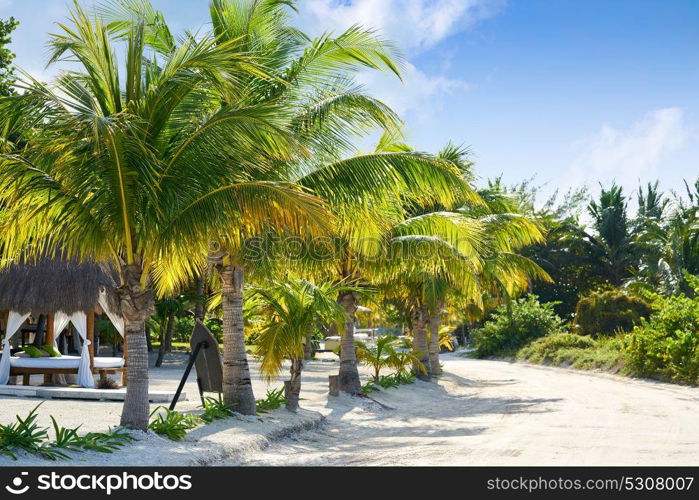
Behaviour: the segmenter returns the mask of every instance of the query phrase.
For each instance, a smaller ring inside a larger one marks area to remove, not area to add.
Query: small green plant
[[[416,376],[412,373],[407,371],[397,372],[399,373],[394,374],[394,377],[398,383],[402,385],[415,383]]]
[[[397,388],[401,383],[392,375],[387,376],[381,376],[378,381],[378,383],[381,387],[385,389],[392,388]]]
[[[287,402],[284,395],[284,391],[283,387],[278,389],[271,389],[267,391],[265,398],[256,401],[256,412],[259,414],[266,413],[269,411],[277,409]]]
[[[188,430],[192,429],[198,426],[200,421],[197,417],[179,412],[175,410],[170,410],[160,405],[152,411],[151,417],[157,413],[156,417],[149,423],[149,429],[157,434],[165,436],[174,441],[181,441],[185,436]]]
[[[41,403],[33,408],[25,419],[16,414],[16,422],[5,425],[0,425],[0,453],[17,460],[16,452],[21,450],[33,454],[38,454],[52,460],[59,458],[68,458],[63,452],[54,452],[46,442],[48,438],[48,430],[39,426],[36,422],[38,417],[37,411]]]
[[[379,391],[379,388],[375,385],[373,381],[369,381],[364,384],[363,384],[361,389],[364,396],[368,395],[371,393]]]
[[[224,404],[221,394],[219,394],[217,398],[209,397],[204,397],[203,411],[199,418],[203,421],[207,423],[213,422],[215,420],[228,418],[235,414],[233,410],[235,404]]]

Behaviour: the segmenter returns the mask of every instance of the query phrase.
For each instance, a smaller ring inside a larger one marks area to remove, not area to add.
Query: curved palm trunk
[[[244,273],[242,267],[226,264],[220,266],[219,271],[222,287],[223,331],[223,396],[225,404],[233,404],[236,412],[253,416],[256,412],[256,404],[252,388],[245,345],[243,314],[243,295]]]
[[[442,371],[439,359],[440,348],[439,347],[439,331],[441,320],[439,311],[442,308],[440,307],[437,312],[430,315],[429,322],[430,337],[429,348],[429,358],[430,366],[429,373],[433,376],[438,376],[442,374]]]
[[[429,380],[430,366],[429,354],[427,342],[427,334],[428,314],[426,309],[422,306],[415,306],[411,312],[411,316],[413,336],[413,352],[424,366],[426,373],[416,367],[414,369],[415,375],[422,380]]]
[[[152,290],[142,290],[141,286],[142,268],[138,265],[127,265],[123,270],[124,283],[117,291],[120,297],[121,310],[125,323],[125,331],[127,351],[127,371],[128,381],[120,425],[141,430],[147,431],[150,411],[148,388],[149,384],[148,369],[148,354],[145,327],[145,320],[154,313],[154,299]]]
[[[297,411],[299,407],[299,403],[301,386],[301,379],[303,367],[303,360],[299,358],[293,358],[291,361],[290,376],[290,380],[285,382],[285,388],[286,408],[291,411]]]
[[[358,371],[354,339],[355,321],[355,313],[357,309],[357,295],[351,292],[341,292],[338,297],[338,301],[344,309],[347,315],[341,340],[339,379],[339,387],[341,391],[353,395],[361,395],[361,384]]]
[[[155,367],[160,367],[164,359],[166,353],[171,352],[172,338],[173,336],[175,319],[174,314],[170,314],[167,319],[166,328],[165,334],[161,336],[161,343],[158,352],[158,356],[155,363]]]

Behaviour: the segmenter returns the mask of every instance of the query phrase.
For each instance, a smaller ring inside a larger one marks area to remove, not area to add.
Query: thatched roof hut
[[[0,270],[0,311],[14,310],[20,313],[51,314],[60,311],[69,314],[79,311],[85,312],[99,310],[98,302],[100,291],[103,287],[110,291],[116,287],[114,275],[106,266],[88,262],[82,263],[72,260],[42,258],[35,262],[17,263]],[[114,295],[108,292],[108,296]]]

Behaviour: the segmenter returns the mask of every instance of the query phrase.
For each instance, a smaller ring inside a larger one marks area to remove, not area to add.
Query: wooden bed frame
[[[125,336],[123,340],[124,366],[117,368],[94,368],[94,328],[95,312],[91,311],[87,313],[87,338],[90,342],[89,348],[90,364],[92,370],[92,374],[100,374],[100,380],[104,380],[108,374],[114,374],[121,373],[122,382],[122,386],[126,386],[128,382],[126,361],[127,355],[127,346]],[[44,374],[44,384],[49,385],[53,384],[53,375],[58,374],[78,374],[78,368],[52,368],[30,367],[10,367],[10,376],[15,376],[22,375],[22,383],[26,386],[30,385],[30,375],[37,374]],[[53,314],[48,314],[45,342],[47,344],[53,344],[55,334],[54,329]],[[9,311],[5,311],[4,324],[7,325]]]
[[[30,375],[43,374],[45,384],[53,384],[53,375],[58,374],[77,374],[79,369],[73,368],[55,368],[23,367],[11,367],[10,372],[10,376],[17,376],[22,375],[22,385],[26,386],[30,385]],[[127,368],[126,366],[117,368],[93,368],[92,373],[99,374],[101,380],[106,379],[108,374],[116,374],[121,373],[123,386],[127,386]]]

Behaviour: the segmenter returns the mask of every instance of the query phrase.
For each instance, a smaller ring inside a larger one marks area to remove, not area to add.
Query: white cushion
[[[74,356],[64,355],[60,357],[50,358],[27,358],[14,356],[10,358],[11,367],[24,368],[41,368],[78,369],[80,360],[80,356]],[[119,357],[94,357],[94,368],[121,368],[124,364],[124,359]]]

